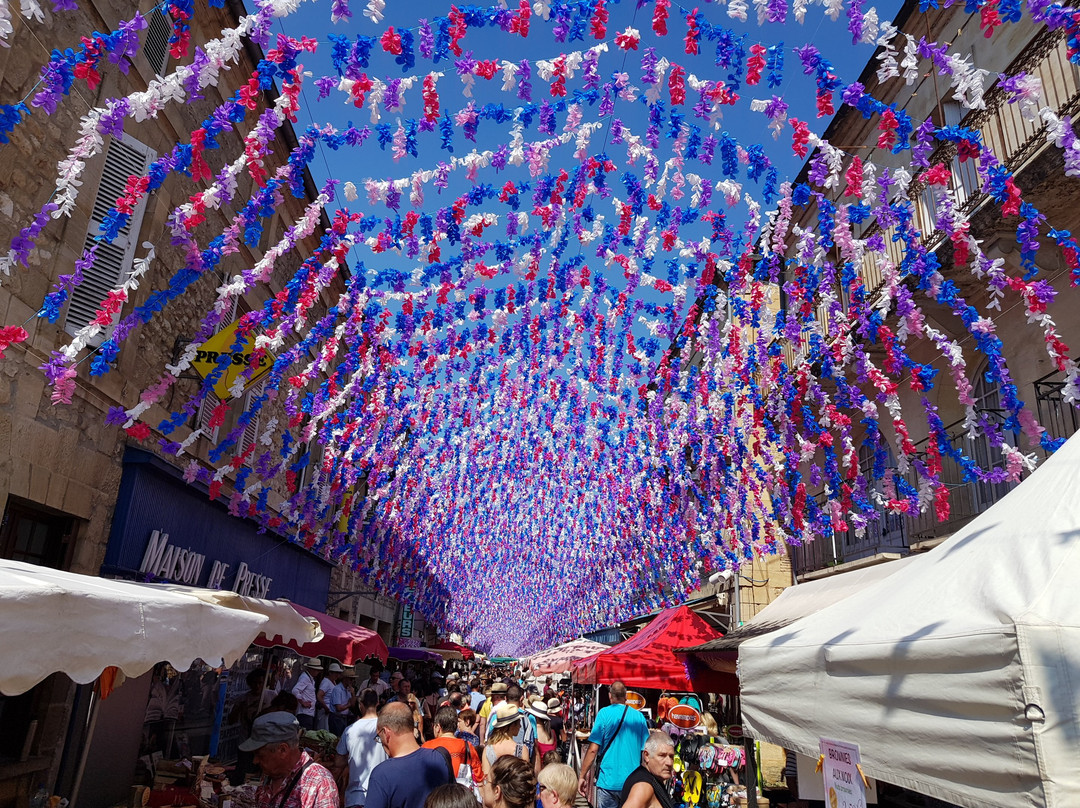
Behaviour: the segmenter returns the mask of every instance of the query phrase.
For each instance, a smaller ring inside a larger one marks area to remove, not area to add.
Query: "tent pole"
[[[747,804],[748,808],[757,808],[757,776],[755,743],[753,739],[748,737],[744,737],[745,763],[745,779],[747,798]]]
[[[218,748],[220,739],[220,735],[224,717],[224,706],[228,688],[229,678],[229,669],[225,669],[222,674],[219,681],[217,703],[216,703],[209,748],[209,756],[215,758],[218,756]]]
[[[95,692],[91,689],[88,726],[79,759],[74,781],[71,788],[70,804],[73,806],[78,804],[79,795],[93,736],[97,724],[100,700]]]

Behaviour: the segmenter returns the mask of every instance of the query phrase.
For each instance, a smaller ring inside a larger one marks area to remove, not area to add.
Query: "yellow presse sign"
[[[254,335],[246,336],[237,351],[233,349],[240,320],[236,320],[215,334],[200,346],[191,366],[205,379],[217,368],[222,355],[230,356],[231,360],[215,384],[213,389],[216,396],[223,401],[231,396],[229,392],[235,381],[250,365],[253,349]],[[268,352],[260,358],[259,366],[244,386],[248,389],[270,371],[275,357]]]

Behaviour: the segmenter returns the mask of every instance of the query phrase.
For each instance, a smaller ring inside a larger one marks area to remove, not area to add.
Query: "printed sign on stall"
[[[683,729],[692,729],[700,725],[702,719],[700,712],[690,705],[680,704],[672,707],[667,714],[667,720],[676,726]]]
[[[820,751],[823,756],[822,767],[826,804],[830,808],[866,808],[867,804],[866,788],[859,768],[860,760],[858,745],[825,739],[820,739]]]
[[[636,710],[640,711],[645,707],[646,701],[643,695],[635,691],[627,691],[626,696],[626,704]]]

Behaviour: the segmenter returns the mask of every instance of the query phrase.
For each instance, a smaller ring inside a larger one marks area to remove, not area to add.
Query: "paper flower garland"
[[[523,651],[686,598],[704,573],[850,529],[864,530],[884,513],[949,515],[945,457],[976,481],[1016,480],[1036,462],[1006,435],[1052,451],[1056,445],[1018,396],[990,312],[1007,299],[1022,305],[1075,402],[1078,369],[1048,312],[1057,290],[1039,275],[1035,251],[1052,241],[1080,283],[1080,249],[1035,206],[975,130],[923,121],[841,79],[817,46],[754,42],[692,10],[655,0],[646,32],[679,39],[679,54],[696,58],[714,42],[714,67],[707,74],[661,56],[634,26],[612,31],[608,2],[451,6],[445,16],[368,35],[269,40],[269,23],[296,4],[268,1],[142,93],[108,101],[85,115],[50,200],[14,238],[0,269],[29,272],[29,254],[55,217],[71,216],[86,163],[122,128],[196,96],[239,56],[242,35],[272,47],[245,84],[142,176],[129,177],[95,241],[47,293],[38,315],[52,321],[138,204],[175,172],[186,172],[201,188],[168,216],[169,235],[188,260],[124,317],[139,284],[159,269],[150,243],[125,281],[107,294],[92,320],[43,366],[55,403],[69,402],[90,339],[109,332],[90,360],[90,375],[108,374],[128,337],[258,236],[286,193],[304,199],[303,171],[319,147],[386,150],[395,161],[417,157],[428,141],[446,154],[432,165],[395,177],[350,177],[325,229],[339,181],[329,181],[254,266],[229,271],[185,352],[128,406],[112,408],[107,421],[168,455],[183,456],[202,434],[186,427],[230,359],[156,424],[146,422],[241,295],[261,288],[299,241],[317,236],[320,246],[262,306],[240,318],[237,340],[255,337],[251,362],[209,417],[212,428],[238,417],[208,454],[213,467],[187,460],[184,476],[228,497],[228,509],[344,564],[478,646]],[[928,68],[947,78],[951,95],[968,110],[984,107],[987,73],[944,45],[902,35],[860,2],[829,1],[824,13],[845,20],[853,41],[879,44],[879,76],[912,82]],[[49,113],[78,80],[94,87],[110,64],[124,70],[145,24],[139,15],[50,58],[31,102],[0,106],[0,142],[29,114]],[[883,167],[866,155],[849,156],[789,114],[784,68],[792,56],[822,118],[844,103],[874,123],[877,149],[911,154],[909,168]],[[1017,230],[1021,275],[984,254],[953,192],[953,159],[975,166],[983,192]],[[270,151],[279,128],[295,118],[304,75],[298,58],[327,47],[336,75],[311,78],[318,96],[365,110],[370,126],[309,126],[287,156]],[[1064,155],[1066,175],[1080,175],[1080,152],[1070,119],[1040,105],[1040,82],[1020,73],[998,77],[998,86]],[[979,412],[961,342],[929,324],[918,304],[927,298],[950,312],[987,364],[1006,413],[999,424]],[[783,182],[763,144],[741,143],[722,127],[722,111],[744,102],[776,139],[810,162],[805,183]],[[954,446],[927,391],[944,380],[1002,462],[984,469]],[[586,44],[544,59],[501,61],[468,49],[471,29]],[[956,272],[969,271],[990,290],[990,305],[980,312],[963,297],[919,228],[915,193],[933,197],[933,222]],[[975,9],[986,35],[1027,15],[1074,38],[1074,21],[1057,7],[1000,1]],[[250,112],[242,149],[215,175],[205,157]],[[171,3],[173,58],[187,54],[195,4]],[[754,13],[763,22],[803,21],[807,3],[759,0]],[[352,252],[361,256],[329,311],[314,314]],[[277,356],[259,394],[245,395],[256,366],[272,352]],[[946,371],[913,358],[918,340],[940,351]],[[28,338],[20,324],[0,328],[0,352]],[[468,149],[484,126],[507,130],[486,149]],[[881,288],[868,289],[859,269],[869,260],[882,272]],[[640,100],[649,110],[639,129],[620,111]],[[274,414],[240,450],[244,429],[268,410]],[[386,4],[369,0],[362,16],[380,25]],[[901,408],[902,384],[922,399],[916,412]],[[239,205],[238,178],[246,171],[256,190]],[[261,109],[262,89],[282,86],[273,108]],[[929,438],[920,452],[911,435],[922,418]],[[726,14],[745,20],[747,3],[728,0]],[[236,208],[217,233],[210,211]],[[334,21],[353,17],[347,1],[331,8]],[[10,27],[10,12],[0,4],[0,38]],[[449,198],[457,171],[469,188]]]

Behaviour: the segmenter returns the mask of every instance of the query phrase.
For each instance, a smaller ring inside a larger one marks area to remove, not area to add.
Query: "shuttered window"
[[[211,444],[216,444],[218,439],[219,427],[210,428],[209,425],[214,410],[220,402],[216,395],[212,392],[207,393],[198,410],[196,416],[196,424],[198,428],[203,430],[203,434],[207,437]]]
[[[96,312],[110,290],[121,284],[131,269],[146,202],[145,195],[115,240],[110,243],[100,242],[94,265],[84,273],[84,281],[73,290],[65,321],[65,330],[72,335],[93,320]],[[149,147],[126,135],[121,139],[113,138],[108,146],[102,175],[92,210],[91,219],[83,247],[84,251],[91,247],[108,212],[123,194],[129,175],[144,176],[156,155]],[[100,336],[90,344],[100,344],[104,336]]]
[[[261,421],[261,411],[247,423],[241,436],[237,450],[237,454],[242,454],[247,448],[258,440]],[[249,410],[252,406],[254,399],[261,395],[265,387],[265,379],[255,384],[245,395],[244,411]],[[253,464],[260,452],[257,447],[248,460],[248,464]]]
[[[147,33],[143,47],[143,51],[153,71],[159,76],[164,76],[166,72],[170,55],[170,47],[169,42],[172,32],[172,21],[169,15],[159,8],[152,13],[149,19]]]

